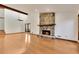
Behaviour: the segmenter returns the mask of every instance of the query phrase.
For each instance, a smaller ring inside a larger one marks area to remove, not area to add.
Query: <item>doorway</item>
[[[25,26],[25,32],[30,32],[30,23],[26,23]]]

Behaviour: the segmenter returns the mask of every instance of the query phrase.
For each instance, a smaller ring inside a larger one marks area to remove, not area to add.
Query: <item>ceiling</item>
[[[78,12],[79,6],[78,4],[6,4],[6,6],[8,6],[22,11],[27,12],[32,11],[30,10],[35,10],[41,12],[47,11],[60,12]]]

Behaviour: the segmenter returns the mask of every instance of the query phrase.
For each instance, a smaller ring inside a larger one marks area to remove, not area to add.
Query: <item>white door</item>
[[[5,9],[5,33],[16,33],[21,32],[20,28],[20,24],[18,20],[19,13],[11,10]]]

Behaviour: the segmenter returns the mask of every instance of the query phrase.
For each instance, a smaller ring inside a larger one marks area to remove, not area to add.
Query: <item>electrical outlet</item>
[[[59,35],[57,35],[57,37],[62,37]]]

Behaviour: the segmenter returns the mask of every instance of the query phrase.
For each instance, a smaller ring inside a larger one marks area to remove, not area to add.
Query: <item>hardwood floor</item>
[[[0,36],[0,54],[78,54],[79,52],[79,44],[74,42],[62,40],[56,39],[47,38],[38,36],[37,35],[33,35],[29,33],[20,33],[18,34],[10,34],[6,35],[2,34]]]
[[[5,34],[3,30],[0,30],[0,35],[1,35]]]

